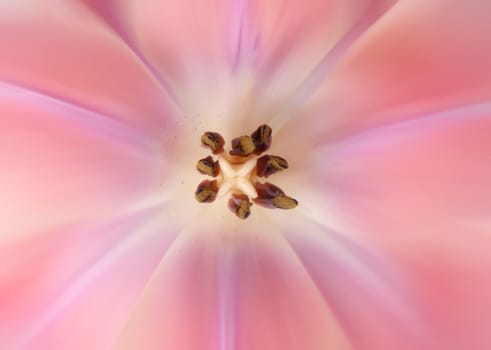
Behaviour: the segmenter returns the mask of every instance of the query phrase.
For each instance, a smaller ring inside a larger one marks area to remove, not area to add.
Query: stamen
[[[218,176],[220,169],[219,163],[218,161],[214,161],[212,157],[210,156],[209,156],[200,160],[199,160],[196,166],[197,170],[202,174],[214,177]]]
[[[241,136],[232,140],[232,148],[229,155],[225,154],[218,156],[216,162],[211,155],[199,160],[196,165],[197,170],[202,174],[218,178],[214,180],[204,180],[198,186],[195,193],[196,200],[201,203],[208,203],[231,193],[231,197],[228,203],[230,210],[235,213],[238,218],[245,219],[250,215],[252,203],[250,199],[259,205],[269,208],[291,209],[298,206],[298,201],[288,196],[279,187],[267,182],[263,183],[257,182],[259,177],[268,177],[289,167],[288,163],[283,157],[268,155],[257,158],[252,154],[259,155],[270,148],[272,141],[272,130],[270,126],[263,124],[249,136]],[[215,132],[205,132],[201,138],[202,145],[211,149],[214,155],[224,152],[225,141],[221,135]]]
[[[275,207],[281,209],[292,209],[298,206],[298,201],[291,197],[282,194],[279,195],[273,198],[272,202]]]
[[[247,136],[241,136],[232,140],[232,149],[229,153],[236,156],[246,157],[253,153],[255,150],[255,146],[253,141],[251,137],[246,135]]]
[[[271,175],[288,168],[288,163],[285,159],[281,158],[282,157],[266,155],[261,157],[257,160],[257,164],[256,173],[258,177],[268,177]]]
[[[213,154],[218,154],[223,152],[224,151],[223,147],[225,143],[225,141],[223,137],[219,134],[215,132],[206,132],[202,135],[201,140],[201,142],[203,146],[210,148],[212,150]]]
[[[252,204],[249,200],[249,196],[242,194],[232,194],[232,196],[229,201],[228,204],[230,210],[234,213],[241,219],[245,219],[250,216],[251,211],[250,210],[250,206],[251,208]]]
[[[259,155],[269,149],[271,145],[272,141],[272,131],[271,127],[266,124],[263,124],[254,132],[251,135],[255,147],[254,154]]]
[[[298,205],[298,201],[293,198],[286,195],[279,187],[267,182],[263,184],[259,183],[255,183],[255,188],[258,194],[258,197],[254,199],[254,202],[259,205],[269,208],[290,209],[294,208]]]
[[[195,197],[198,202],[203,203],[208,203],[213,202],[216,198],[219,189],[217,180],[209,181],[211,180],[204,180],[199,184],[195,193]]]
[[[258,198],[273,198],[278,195],[280,194],[284,194],[284,192],[277,186],[268,182],[267,182],[263,184],[258,182],[255,184],[255,188],[258,194]]]

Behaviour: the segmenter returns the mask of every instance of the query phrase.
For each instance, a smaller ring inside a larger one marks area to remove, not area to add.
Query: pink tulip
[[[0,349],[67,350],[131,349],[146,350],[421,350],[490,350],[491,340],[491,1],[487,0],[173,0],[0,0]],[[267,209],[254,202],[246,220],[239,219],[226,205],[234,192],[253,198],[257,185],[253,169],[259,156],[253,154],[227,169],[232,138],[251,134],[261,124],[272,126],[272,146],[263,154],[280,156],[288,162],[288,168],[267,178],[299,203],[290,210]],[[217,200],[201,204],[194,199],[198,183],[210,178],[196,171],[196,161],[210,155],[220,163]],[[200,145],[200,137],[209,130],[224,137],[226,153],[214,154]]]

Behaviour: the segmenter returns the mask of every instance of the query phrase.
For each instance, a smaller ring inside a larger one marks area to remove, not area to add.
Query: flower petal
[[[165,163],[158,156],[159,144],[140,132],[134,131],[114,120],[33,92],[7,85],[0,85],[0,109],[2,113],[0,120],[0,190],[2,197],[0,204],[0,240],[19,240],[28,236],[41,234],[68,224],[106,218],[150,205],[150,203],[163,200],[158,186],[163,180],[162,168]]]
[[[277,0],[265,1],[253,1],[254,17],[251,21],[255,21],[261,45],[258,49],[258,56],[256,64],[259,71],[258,77],[263,86],[266,77],[273,78],[265,90],[274,92],[273,99],[282,93],[290,98],[302,85],[313,79],[322,78],[326,72],[363,33],[375,23],[397,1],[375,0],[350,0],[346,1],[332,0],[328,1],[318,0],[309,0],[305,2],[288,2]]]
[[[323,143],[373,127],[414,118],[420,115],[488,100],[491,98],[491,70],[488,65],[491,60],[491,41],[488,34],[491,24],[491,3],[485,0],[473,0],[464,2],[439,0],[430,2],[418,0],[399,2],[351,48],[347,55],[330,75],[324,76],[324,82],[314,96],[308,96],[304,101],[304,109],[288,126],[288,130],[304,130],[314,140]]]
[[[325,148],[318,159],[325,159],[323,164],[318,163],[318,172],[313,176],[316,185],[325,188],[332,187],[345,207],[367,215],[359,222],[366,225],[397,229],[407,233],[416,230],[436,230],[434,234],[447,236],[446,229],[453,229],[457,225],[489,222],[489,210],[491,203],[491,141],[489,137],[491,130],[491,103],[486,103],[423,116],[414,121],[400,123],[372,130]]]
[[[170,90],[177,94],[182,93],[193,86],[203,73],[209,71],[208,78],[216,77],[219,71],[226,71],[226,22],[229,17],[229,10],[228,1],[222,0],[216,1],[211,4],[198,4],[189,0],[185,0],[177,2],[164,0],[165,1],[143,0],[122,2],[118,1],[110,1],[95,2],[91,0],[83,0],[123,35],[126,39],[148,62],[149,66],[156,71],[158,76],[168,84]]]
[[[121,349],[130,349],[136,346],[151,349],[173,348],[185,350],[204,349],[295,349],[306,346],[310,349],[325,349],[332,345],[338,349],[349,349],[348,342],[314,285],[289,247],[279,235],[273,232],[243,233],[236,231],[232,234],[204,232],[197,228],[189,228],[178,239],[164,258],[144,294],[116,348]]]
[[[299,2],[273,1],[254,1],[251,7],[254,9],[250,26],[258,32],[258,47],[254,52],[254,58],[251,70],[255,80],[251,109],[244,120],[245,123],[259,124],[265,120],[272,120],[273,129],[279,129],[287,117],[297,113],[297,109],[304,106],[306,100],[345,54],[352,44],[386,13],[396,1],[362,0],[332,1],[311,0]]]
[[[318,193],[323,192],[323,200],[305,202],[305,213],[315,221],[334,228],[341,227],[351,238],[376,246],[379,254],[400,268],[405,284],[411,286],[411,298],[435,344],[434,348],[447,348],[458,347],[486,348],[491,342],[490,334],[481,326],[489,323],[491,306],[489,300],[491,293],[489,275],[491,263],[487,249],[491,243],[490,231],[491,184],[491,104],[487,103],[419,117],[415,120],[371,130],[324,148],[324,154],[317,158],[318,169],[309,180]]]
[[[320,75],[317,71],[332,65],[354,40],[377,20],[396,1],[392,0],[328,0],[310,0],[300,3],[277,0],[269,1],[218,0],[206,5],[187,0],[177,2],[144,0],[122,2],[111,0],[99,2],[84,0],[88,4],[140,51],[149,63],[168,84],[180,106],[188,114],[208,114],[209,120],[219,114],[235,121],[242,118],[247,129],[255,128],[283,108],[292,95],[305,81],[313,79]]]
[[[180,349],[184,350],[199,349],[216,349],[218,333],[216,290],[216,252],[208,237],[194,235],[191,239],[186,231],[179,232],[179,237],[168,250],[143,293],[141,298],[114,348],[119,349],[132,349],[136,348],[155,349]]]
[[[351,341],[333,313],[331,301],[322,297],[317,286],[282,235],[284,231],[280,233],[261,230],[237,248],[236,267],[232,276],[236,290],[236,299],[234,311],[236,328],[233,333],[236,340],[236,349],[278,349],[293,350],[302,348],[315,350],[330,349],[351,349]]]
[[[57,1],[49,6],[43,1],[18,0],[15,7],[4,1],[0,3],[0,45],[3,49],[0,58],[0,78],[6,81],[30,88],[93,110],[147,131],[159,131],[164,127],[169,117],[170,103],[166,94],[152,75],[141,61],[121,39],[87,9],[74,1]]]
[[[386,260],[375,251],[331,230],[327,227],[296,215],[299,219],[285,227],[284,234],[308,272],[325,300],[331,307],[353,349],[400,349],[433,348],[424,319],[419,318],[418,305],[414,303],[404,277]]]
[[[167,234],[162,234],[160,222],[162,205],[99,224],[80,224],[64,227],[43,236],[12,244],[0,244],[0,250],[4,261],[0,269],[0,305],[2,312],[0,319],[0,336],[3,346],[10,348],[26,348],[47,349],[60,348],[83,349],[91,348],[104,349],[109,348],[126,320],[147,280],[173,236],[173,225],[167,224]]]

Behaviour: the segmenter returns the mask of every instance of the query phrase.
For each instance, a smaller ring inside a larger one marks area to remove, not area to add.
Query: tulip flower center
[[[224,150],[225,140],[218,132],[205,132],[201,138],[202,145],[210,149],[213,155],[217,155],[217,160],[209,156],[198,161],[196,168],[200,173],[213,178],[213,180],[204,180],[198,186],[195,192],[195,199],[201,203],[210,203],[226,195],[230,196],[228,207],[238,218],[245,219],[250,215],[253,202],[261,206],[268,208],[290,209],[294,208],[299,204],[296,200],[288,196],[278,187],[268,182],[262,183],[260,180],[288,168],[288,163],[285,159],[278,156],[270,155],[259,156],[270,148],[272,141],[272,130],[268,125],[264,124],[250,135],[244,135],[233,139],[231,143],[231,149],[227,155]]]

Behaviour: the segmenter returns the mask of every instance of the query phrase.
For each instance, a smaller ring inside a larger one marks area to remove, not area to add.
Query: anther
[[[255,147],[254,154],[259,155],[269,149],[271,145],[272,141],[272,131],[271,127],[266,124],[262,124],[264,125],[259,126],[257,130],[250,135],[252,139]]]
[[[288,168],[288,163],[285,159],[281,158],[282,157],[266,155],[261,157],[257,160],[256,173],[257,177],[268,177],[271,175]]]
[[[251,211],[250,210],[250,206],[251,208],[252,204],[249,200],[248,196],[244,194],[232,194],[232,196],[229,200],[228,205],[230,210],[234,213],[241,219],[245,219],[250,216]]]
[[[209,180],[203,180],[198,186],[195,193],[195,197],[198,202],[203,203],[207,202],[205,203],[213,202],[216,198],[219,188],[218,184],[216,180],[211,181]]]
[[[259,183],[255,183],[255,188],[258,194],[258,197],[254,199],[254,202],[259,205],[269,208],[289,209],[293,209],[298,205],[298,201],[293,198],[286,195],[279,187],[267,182],[263,184]]]
[[[298,206],[298,201],[291,197],[287,196],[283,194],[279,194],[281,195],[278,195],[272,199],[272,203],[276,208],[283,209],[292,209]]]
[[[214,161],[212,157],[210,156],[209,156],[200,160],[199,160],[196,166],[197,170],[202,174],[214,177],[218,176],[220,169],[219,163],[218,161]]]
[[[268,177],[277,172],[287,169],[289,166],[287,161],[279,156],[265,155],[257,159],[253,154],[260,155],[271,147],[272,139],[272,128],[264,123],[255,130],[250,136],[241,136],[232,140],[232,148],[230,152],[231,157],[224,155],[219,156],[216,162],[211,155],[199,160],[196,165],[197,170],[202,174],[214,177],[221,176],[216,180],[204,180],[198,186],[195,192],[195,199],[201,203],[209,203],[231,192],[231,197],[228,202],[228,207],[238,218],[245,219],[250,216],[252,203],[250,199],[259,205],[269,208],[291,209],[298,206],[298,201],[286,195],[279,187],[267,182],[263,184],[256,181],[261,177]],[[202,135],[201,140],[202,145],[210,149],[215,155],[224,152],[225,141],[219,133],[207,131]]]
[[[203,146],[210,148],[212,150],[213,154],[218,154],[224,151],[223,147],[225,143],[225,141],[223,137],[219,134],[215,132],[206,132],[202,135],[201,140],[201,142]]]
[[[236,156],[246,157],[253,153],[255,150],[255,145],[251,137],[249,136],[241,136],[232,140],[232,149],[229,153]]]

